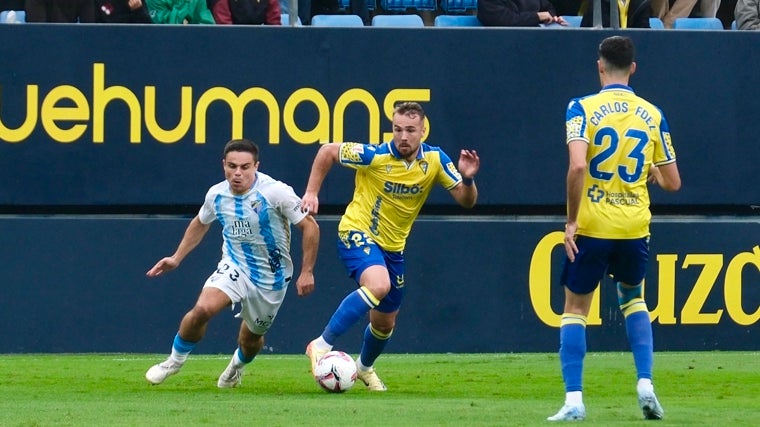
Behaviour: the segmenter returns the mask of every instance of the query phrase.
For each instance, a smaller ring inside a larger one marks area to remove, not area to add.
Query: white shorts
[[[204,288],[209,287],[217,288],[223,292],[231,299],[233,312],[237,303],[241,303],[241,311],[234,317],[243,319],[251,332],[258,335],[264,335],[272,325],[286,295],[287,285],[281,290],[271,290],[255,286],[246,275],[240,273],[233,263],[223,259],[219,263],[215,272],[211,274],[204,284]]]

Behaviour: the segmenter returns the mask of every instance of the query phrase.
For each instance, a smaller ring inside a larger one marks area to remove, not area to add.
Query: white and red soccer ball
[[[341,351],[330,351],[323,356],[318,362],[314,373],[317,384],[323,389],[328,392],[335,393],[341,393],[350,390],[353,386],[357,378],[357,369],[356,364],[352,357],[346,353]]]

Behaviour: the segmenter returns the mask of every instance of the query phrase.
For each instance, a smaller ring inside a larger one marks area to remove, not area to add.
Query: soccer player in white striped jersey
[[[661,110],[635,94],[627,84],[636,67],[633,43],[629,37],[613,36],[603,40],[599,47],[598,70],[602,87],[599,93],[571,100],[567,109],[566,122],[569,165],[567,176],[567,218],[564,241],[566,256],[560,282],[565,288],[565,301],[560,330],[560,359],[566,394],[564,406],[549,421],[583,420],[586,414],[582,398],[583,364],[586,352],[586,322],[594,291],[605,275],[611,276],[617,287],[618,302],[625,319],[627,336],[636,368],[639,405],[646,419],[662,419],[664,411],[655,395],[652,381],[653,343],[650,317],[643,295],[643,283],[649,256],[650,217],[648,183],[655,183],[667,191],[677,191],[681,185],[668,125]]]
[[[478,193],[474,178],[479,169],[480,161],[475,150],[461,150],[457,167],[441,148],[420,142],[426,130],[424,111],[418,103],[407,102],[396,105],[393,115],[393,141],[378,145],[343,142],[323,145],[315,158],[303,200],[303,208],[316,214],[319,206],[317,194],[331,166],[336,163],[356,170],[355,189],[353,197],[339,223],[337,244],[340,256],[349,274],[360,287],[345,297],[332,316],[321,335],[309,343],[306,350],[312,364],[312,372],[320,357],[332,348],[336,340],[369,312],[370,323],[365,329],[363,343],[357,363],[357,377],[372,391],[385,391],[386,387],[374,371],[374,363],[391,337],[404,292],[404,250],[407,237],[422,206],[434,186],[440,185],[447,190],[459,205],[470,208],[475,205]]]
[[[223,237],[222,256],[215,270],[207,279],[195,305],[183,318],[173,342],[171,354],[165,361],[155,365],[146,372],[146,379],[153,384],[160,384],[169,376],[177,373],[204,334],[209,320],[225,308],[240,304],[240,312],[236,317],[242,318],[238,336],[238,346],[227,367],[219,377],[217,384],[219,388],[231,388],[241,384],[244,367],[251,362],[263,346],[265,333],[270,329],[285,297],[294,272],[290,251],[291,223],[303,233],[301,266],[296,285],[298,296],[306,296],[314,290],[314,268],[319,241],[319,227],[313,217],[301,209],[301,201],[291,187],[258,171],[259,163],[259,149],[251,140],[231,140],[225,145],[222,162],[225,180],[211,187],[199,212],[191,221],[174,254],[158,261],[147,273],[147,277],[155,277],[178,267],[182,261],[201,241],[215,219],[221,223]]]

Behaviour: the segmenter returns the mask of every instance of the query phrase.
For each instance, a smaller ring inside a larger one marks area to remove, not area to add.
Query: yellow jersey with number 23
[[[671,143],[669,127],[663,113],[658,107],[639,97],[628,86],[616,84],[606,86],[597,94],[571,100],[567,108],[566,119],[567,144],[576,139],[588,143],[587,160],[587,171],[584,181],[584,188],[578,215],[578,235],[611,239],[633,239],[649,236],[649,225],[651,217],[647,180],[650,166],[676,162],[675,152]]]

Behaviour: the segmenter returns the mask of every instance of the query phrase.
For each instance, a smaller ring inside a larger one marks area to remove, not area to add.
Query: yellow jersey
[[[382,248],[388,251],[397,252],[403,251],[413,223],[435,184],[439,184],[447,190],[454,188],[461,180],[461,175],[447,154],[440,148],[421,143],[417,157],[410,163],[401,158],[392,141],[378,145],[345,142],[340,144],[340,164],[356,170],[354,195],[339,223],[339,232],[354,230],[364,232]]]
[[[566,121],[567,142],[580,139],[588,144],[586,173],[582,200],[579,209],[577,234],[597,238],[620,239],[631,239],[649,236],[649,225],[651,217],[647,180],[650,166],[672,163],[676,160],[668,125],[663,113],[658,107],[639,97],[628,86],[616,84],[606,86],[597,94],[571,100],[567,108]]]

